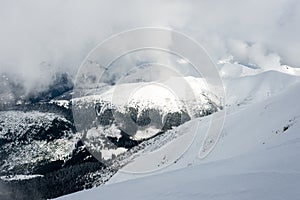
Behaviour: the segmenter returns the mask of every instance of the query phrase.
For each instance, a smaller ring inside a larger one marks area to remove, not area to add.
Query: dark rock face
[[[81,140],[80,140],[76,143],[75,148],[72,153],[70,158],[65,161],[62,166],[64,167],[68,167],[85,163],[95,163],[99,162],[86,148]],[[101,164],[100,162],[99,164]]]
[[[125,114],[117,111],[113,111],[110,109],[104,111],[103,114],[99,114],[97,117],[97,120],[100,125],[110,125],[114,123],[123,125],[120,127],[122,137],[120,139],[123,141],[136,133],[139,128],[145,128],[149,126],[155,127],[159,127],[162,129],[157,132],[166,131],[172,129],[172,127],[176,127],[190,120],[190,116],[184,111],[178,112],[171,112],[164,116],[160,110],[154,109],[147,109],[143,110],[139,113],[137,109],[132,107],[127,108]],[[103,118],[110,122],[108,123],[103,123]],[[109,116],[106,112],[110,113]],[[124,147],[123,145],[119,147]]]
[[[108,138],[112,143],[118,147],[123,147],[125,148],[130,149],[135,146],[136,146],[141,142],[134,140],[130,139],[129,135],[126,133],[122,131],[121,132],[121,136],[118,140],[116,137],[108,137]]]
[[[31,140],[50,141],[61,138],[66,135],[66,132],[74,130],[73,126],[71,122],[62,120],[58,118],[54,118],[49,127],[39,127],[38,125],[32,126],[31,126],[19,140],[23,142],[30,142]]]
[[[96,105],[95,110],[96,108],[97,117],[97,121],[98,121],[100,125],[105,126],[111,125],[114,120],[114,110],[112,109],[107,109],[101,114],[97,114],[99,113],[99,109],[100,109],[102,108],[98,106],[100,105]]]
[[[179,113],[180,112],[177,112],[173,113],[169,113],[166,115],[164,124],[163,129],[164,131],[167,130],[171,129],[172,127],[176,127],[190,120],[190,116],[186,113],[185,112]]]
[[[103,164],[93,157],[85,147],[76,132],[73,122],[67,119],[68,111],[64,112],[64,110],[50,104],[43,103],[42,107],[47,109],[47,113],[36,111],[37,106],[31,105],[26,107],[26,112],[22,111],[0,111],[0,176],[28,175],[37,174],[44,176],[25,180],[16,180],[6,181],[0,180],[0,182],[6,189],[4,193],[0,193],[0,199],[43,199],[52,198],[84,189],[95,180],[90,178],[90,174],[98,170],[103,168]],[[60,156],[57,155],[56,151],[60,151]]]

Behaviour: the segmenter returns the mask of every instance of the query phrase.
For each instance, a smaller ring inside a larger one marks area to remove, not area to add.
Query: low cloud
[[[1,30],[0,39],[0,73],[5,73],[23,83],[27,91],[38,90],[44,89],[52,80],[53,75],[58,72],[67,72],[74,76],[79,66],[86,55],[95,45],[108,37],[121,31],[143,26],[174,27],[181,27],[185,24],[188,17],[188,6],[180,1],[141,1],[135,0],[130,2],[120,1],[98,1],[94,0],[85,2],[73,0],[59,1],[58,0],[43,2],[35,0],[31,0],[26,2],[20,1],[1,1],[0,12],[0,26]]]
[[[27,91],[37,91],[45,89],[53,80],[54,75],[58,72],[66,72],[74,76],[82,60],[95,45],[113,34],[133,28],[147,26],[166,27],[181,31],[194,38],[202,44],[215,61],[232,55],[236,61],[252,63],[260,67],[274,67],[286,64],[295,67],[300,67],[300,60],[298,55],[300,51],[300,6],[297,0],[263,1],[240,1],[236,0],[222,1],[218,0],[206,1],[173,1],[169,0],[163,1],[156,0],[152,1],[98,1],[94,0],[88,1],[59,0],[47,1],[30,0],[25,2],[21,1],[1,1],[0,12],[0,73],[9,74],[24,85]]]
[[[298,53],[300,49],[300,29],[298,25],[300,22],[300,2],[296,0],[264,1],[243,1],[231,0],[227,1],[213,0],[211,1],[193,1],[194,6],[191,12],[191,18],[185,26],[183,30],[197,39],[207,50],[215,60],[233,55],[237,61],[242,61],[247,58],[251,62],[258,65],[278,65],[278,58],[281,64],[286,64],[295,67],[300,67],[300,61],[298,58]]]

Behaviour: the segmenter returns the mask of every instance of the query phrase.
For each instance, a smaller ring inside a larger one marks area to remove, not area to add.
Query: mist
[[[32,0],[28,1],[0,1],[0,74],[4,74],[15,82],[22,84],[27,92],[37,92],[45,90],[54,81],[56,73],[66,73],[74,77],[82,61],[91,49],[104,40],[114,34],[134,28],[143,27],[160,27],[174,29],[196,39],[207,51],[216,64],[218,60],[230,57],[235,61],[241,63],[251,63],[258,67],[266,68],[279,67],[284,64],[294,67],[300,67],[300,60],[297,55],[300,50],[300,30],[299,26],[300,20],[300,6],[297,0],[259,1],[239,1],[235,0],[223,1],[218,0],[206,1],[173,1],[169,0],[163,1],[156,0],[152,1],[100,1],[92,0],[88,1],[66,0],[60,1],[56,0],[46,1]]]

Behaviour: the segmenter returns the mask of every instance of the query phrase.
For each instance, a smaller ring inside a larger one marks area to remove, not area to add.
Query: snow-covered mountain
[[[228,68],[226,63],[221,69],[225,92],[225,101],[208,88],[204,79],[192,77],[177,78],[172,77],[159,83],[146,82],[111,85],[104,84],[81,91],[79,97],[76,90],[70,90],[53,98],[32,102],[25,99],[19,105],[13,94],[9,105],[4,105],[0,114],[0,143],[1,168],[0,186],[7,192],[0,197],[3,199],[52,198],[97,186],[104,186],[98,188],[63,197],[63,199],[80,199],[88,197],[94,199],[101,195],[106,199],[127,198],[121,191],[133,191],[128,199],[152,198],[159,199],[195,199],[212,197],[216,199],[247,199],[252,198],[274,199],[285,191],[292,197],[298,196],[295,187],[300,184],[296,181],[299,171],[299,163],[296,158],[299,145],[298,124],[300,109],[298,105],[300,82],[298,69],[262,70],[233,63]],[[216,124],[222,125],[225,113],[225,122],[221,133],[210,138],[207,134],[209,129],[214,129]],[[9,85],[1,97],[6,97],[13,86]],[[269,195],[264,198],[262,188],[266,188]],[[278,183],[274,187],[269,182]],[[112,194],[112,190],[120,191]],[[281,178],[287,181],[280,182]]]
[[[173,77],[162,82],[127,83],[111,86],[101,87],[100,90],[92,90],[93,94],[85,95],[72,99],[72,105],[75,124],[78,132],[82,131],[85,136],[83,141],[89,147],[90,151],[104,155],[108,155],[108,151],[114,152],[109,157],[105,156],[106,160],[118,154],[119,154],[141,142],[147,140],[195,118],[205,116],[223,109],[221,98],[217,96],[208,89],[204,79],[191,77],[185,77],[181,85],[182,78],[177,77]],[[174,85],[176,86],[176,90],[173,89]]]
[[[285,73],[278,71],[269,71],[257,72],[253,69],[248,68],[248,74],[224,78],[227,98],[225,108],[227,113],[221,135],[215,148],[204,158],[200,157],[200,151],[204,141],[206,132],[212,120],[219,120],[217,116],[220,111],[208,116],[196,118],[139,145],[131,150],[131,154],[127,154],[126,159],[129,160],[104,186],[65,196],[58,199],[96,199],[100,197],[106,199],[197,199],[297,199],[299,195],[300,178],[299,173],[300,166],[299,157],[300,137],[299,133],[300,127],[300,108],[299,104],[300,94],[300,77],[294,74]]]
[[[136,153],[142,150],[145,144],[151,145],[170,130],[194,118],[208,115],[222,109],[222,104],[219,97],[207,90],[204,80],[191,77],[186,77],[184,81],[187,85],[179,85],[177,91],[188,91],[193,92],[188,94],[172,93],[169,88],[153,83],[147,84],[128,98],[129,92],[140,86],[136,83],[121,84],[117,87],[105,85],[95,89],[80,97],[69,98],[75,93],[71,90],[53,98],[38,100],[33,102],[25,99],[19,104],[14,98],[9,105],[3,106],[0,116],[0,149],[2,161],[0,167],[0,184],[8,188],[6,193],[0,197],[4,199],[51,198],[103,184],[122,167],[126,165]],[[120,101],[115,101],[121,98],[113,96],[116,89],[124,92],[116,94],[123,96]],[[163,85],[178,83],[178,78],[173,78]],[[45,91],[48,95],[56,92],[50,91]],[[14,90],[11,87],[8,91]],[[58,181],[63,177],[63,181]],[[181,98],[186,96],[190,98]]]

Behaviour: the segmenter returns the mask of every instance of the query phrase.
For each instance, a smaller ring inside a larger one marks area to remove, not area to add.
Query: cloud
[[[74,75],[78,67],[83,59],[94,46],[108,37],[121,31],[143,26],[176,27],[181,27],[185,22],[188,17],[187,11],[189,7],[180,1],[140,1],[136,0],[128,2],[122,1],[78,1],[69,0],[61,1],[56,0],[43,2],[35,0],[31,0],[26,2],[20,1],[1,1],[0,12],[0,73],[4,72],[18,76],[23,82],[28,91],[38,88],[37,87],[43,88],[51,82],[52,74],[58,71],[66,71]]]
[[[257,2],[252,0],[248,1],[228,0],[230,1],[211,0],[213,1],[193,1],[194,6],[191,12],[191,20],[186,24],[182,30],[194,37],[204,46],[215,60],[234,54],[237,59],[243,60],[246,56],[258,65],[265,63],[260,59],[274,60],[269,62],[272,64],[279,57],[281,63],[296,67],[300,67],[300,59],[298,59],[298,53],[300,49],[300,29],[298,24],[300,23],[300,2],[296,0],[285,0],[273,1],[269,0]],[[233,41],[239,41],[234,44]]]
[[[261,68],[265,70],[271,69],[278,68],[282,65],[280,56],[276,53],[268,51],[265,47],[258,43],[251,44],[240,40],[230,40],[228,43],[228,48],[230,53],[233,57],[233,61],[238,62],[245,65],[251,65],[252,63],[252,67]]]
[[[300,68],[300,60],[298,55],[300,51],[300,5],[297,0],[240,1],[236,0],[223,1],[219,0],[203,1],[176,1],[166,0],[140,1],[142,0],[124,1],[120,0],[104,1],[91,0],[87,1],[71,0],[56,0],[46,1],[30,0],[28,1],[0,1],[0,73],[14,74],[24,85],[28,91],[35,90],[41,90],[51,83],[53,74],[63,71],[74,75],[83,59],[94,46],[113,34],[133,28],[146,26],[167,27],[181,31],[194,38],[205,47],[215,61],[219,59],[233,55],[236,60],[243,62],[249,62],[264,67],[277,66],[285,64]]]

